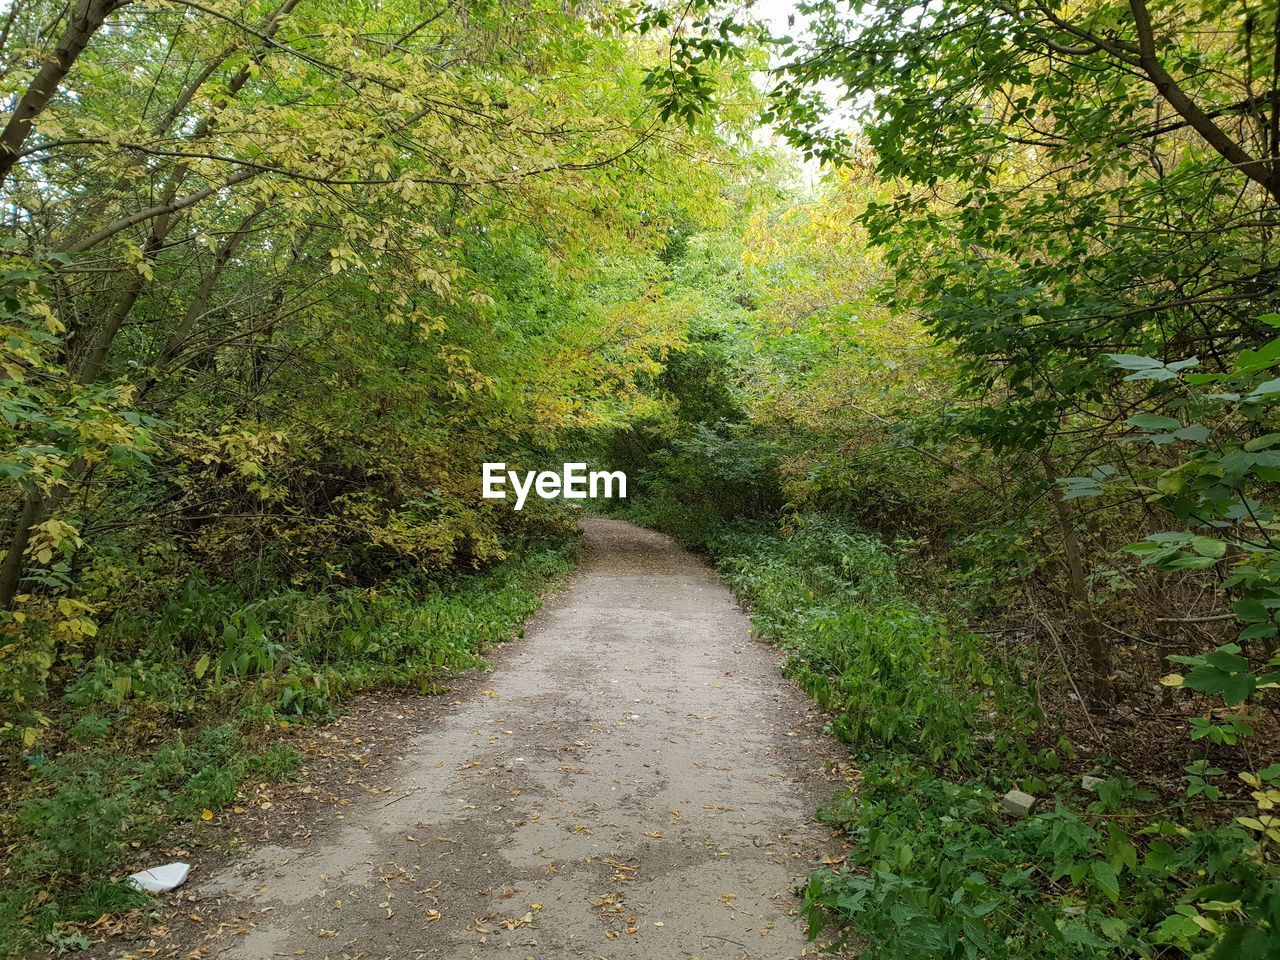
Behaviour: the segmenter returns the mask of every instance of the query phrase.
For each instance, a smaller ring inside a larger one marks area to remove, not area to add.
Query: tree
[[[967,437],[1011,460],[1048,471],[1040,488],[1095,470],[1126,472],[1160,451],[1136,453],[1125,441],[1142,400],[1114,376],[1110,353],[1149,356],[1172,361],[1195,357],[1209,370],[1226,371],[1238,353],[1270,339],[1260,318],[1277,304],[1274,235],[1280,171],[1276,89],[1280,43],[1275,10],[1221,3],[1048,4],[983,1],[919,7],[895,2],[873,4],[857,17],[839,3],[809,4],[815,38],[803,50],[794,44],[774,98],[781,127],[813,156],[835,159],[850,153],[854,142],[825,128],[815,108],[815,84],[830,83],[861,113],[876,169],[898,187],[892,200],[869,203],[863,221],[895,270],[894,305],[919,312],[928,327],[957,351],[959,382],[972,400],[947,424],[948,437]],[[1058,502],[1054,523],[1098,698],[1106,698],[1107,650],[1097,639],[1087,557],[1105,555],[1099,534],[1069,500]],[[1164,521],[1153,503],[1125,522],[1157,529]],[[1132,513],[1132,492],[1116,505]]]

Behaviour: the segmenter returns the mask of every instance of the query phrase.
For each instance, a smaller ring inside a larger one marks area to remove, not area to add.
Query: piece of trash
[[[1103,778],[1089,775],[1082,776],[1081,786],[1084,790],[1096,793],[1099,787],[1106,782]]]
[[[1024,817],[1029,814],[1036,801],[1035,797],[1020,790],[1012,789],[1001,799],[1001,805],[1004,811],[1018,818]]]
[[[128,881],[141,890],[151,893],[162,893],[170,891],[182,885],[187,878],[190,871],[190,865],[183,862],[172,862],[167,864],[134,873],[128,877]]]

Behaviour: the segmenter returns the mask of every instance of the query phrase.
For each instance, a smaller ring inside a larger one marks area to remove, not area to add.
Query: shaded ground
[[[385,764],[380,772],[346,778],[347,791],[322,783],[302,788],[256,831],[250,854],[223,867],[196,862],[191,881],[142,940],[115,949],[134,956],[200,956],[262,960],[273,957],[462,958],[779,958],[817,953],[805,943],[792,890],[817,863],[840,859],[828,833],[811,819],[832,789],[818,770],[835,747],[818,733],[822,721],[808,700],[779,676],[774,649],[750,639],[748,619],[710,569],[665,537],[615,520],[587,520],[584,562],[566,591],[549,602],[522,640],[504,651],[494,674],[481,677],[453,701],[431,711],[408,699],[363,717],[348,718],[319,738]]]

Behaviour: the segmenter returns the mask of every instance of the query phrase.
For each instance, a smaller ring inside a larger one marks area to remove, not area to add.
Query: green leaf
[[[1058,483],[1064,488],[1062,496],[1064,500],[1069,500],[1099,496],[1103,491],[1099,482],[1091,477],[1068,477],[1059,479]]]
[[[1224,541],[1209,537],[1197,535],[1192,538],[1189,545],[1194,552],[1202,557],[1220,558],[1226,555],[1227,545]]]
[[[1200,444],[1204,443],[1210,437],[1210,432],[1206,427],[1197,424],[1193,424],[1175,431],[1172,435],[1177,439]]]
[[[1256,686],[1255,677],[1249,673],[1240,673],[1231,677],[1224,685],[1222,695],[1224,703],[1228,706],[1236,706],[1242,703],[1252,695]]]
[[[1271,620],[1271,614],[1259,599],[1247,597],[1236,601],[1232,605],[1232,609],[1238,618],[1247,623],[1257,623]]]
[[[1229,674],[1215,667],[1204,665],[1193,670],[1184,678],[1183,686],[1205,694],[1214,695],[1222,693],[1230,678]]]
[[[1280,337],[1271,341],[1256,351],[1247,349],[1241,352],[1237,358],[1235,366],[1236,372],[1247,373],[1259,371],[1273,366],[1280,361]]]
[[[1227,644],[1205,655],[1203,659],[1207,663],[1218,669],[1228,672],[1237,672],[1249,669],[1249,661],[1238,653],[1239,647],[1234,644]]]
[[[1115,869],[1106,860],[1094,860],[1091,865],[1092,873],[1099,886],[1114,904],[1119,901],[1120,885]]]
[[[1113,362],[1115,366],[1123,369],[1139,371],[1145,370],[1164,369],[1164,363],[1153,358],[1139,355],[1114,354],[1105,355]]]
[[[1280,378],[1276,378],[1265,382],[1255,387],[1249,395],[1248,399],[1252,400],[1259,399],[1265,399],[1280,393]]]
[[[1271,469],[1280,468],[1280,451],[1266,450],[1254,452],[1237,451],[1226,455],[1221,458],[1222,467],[1230,474],[1241,475],[1257,469]]]

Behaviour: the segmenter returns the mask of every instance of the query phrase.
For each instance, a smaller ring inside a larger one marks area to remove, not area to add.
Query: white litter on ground
[[[164,893],[176,888],[184,883],[190,871],[190,865],[183,862],[173,862],[167,864],[134,873],[128,879],[136,888],[152,893]]]

